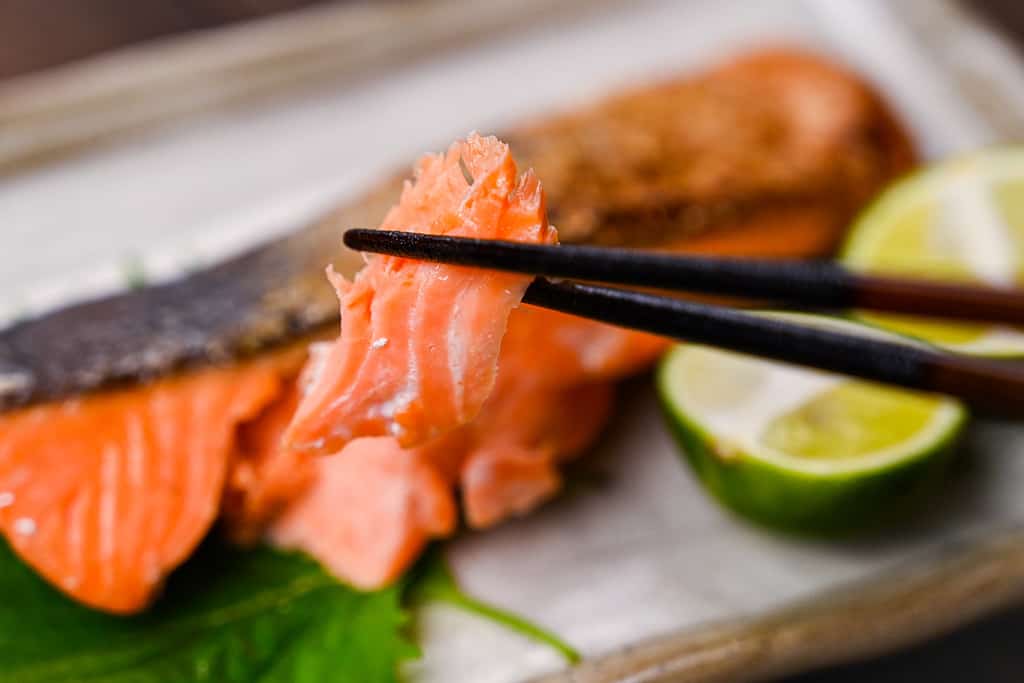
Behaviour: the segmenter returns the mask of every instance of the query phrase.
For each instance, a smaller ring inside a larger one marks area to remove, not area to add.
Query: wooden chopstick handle
[[[1024,417],[1024,367],[1003,363],[959,357],[925,347],[842,333],[720,307],[684,301],[672,298],[598,286],[566,282],[555,283],[538,277],[527,289],[524,302],[617,325],[784,362],[917,390],[943,393],[954,396],[983,411],[1014,417]]]
[[[954,284],[847,273],[848,285],[850,289],[852,307],[873,310],[898,312],[921,316],[968,321],[982,321],[1020,325],[1024,320],[1024,297],[1019,289],[976,286],[965,284]]]
[[[926,383],[933,391],[959,397],[981,412],[1009,417],[1024,417],[1024,364],[1007,361],[989,361],[950,354],[936,354],[936,358],[930,364],[928,370],[930,377]]]

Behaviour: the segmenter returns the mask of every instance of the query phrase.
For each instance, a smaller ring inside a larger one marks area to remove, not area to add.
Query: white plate
[[[389,68],[378,78],[356,79],[166,126],[56,162],[16,172],[0,185],[1,312],[10,317],[122,286],[125,259],[141,259],[151,277],[166,277],[302,223],[420,153],[474,129],[489,131],[550,110],[570,107],[620,86],[693,69],[750,46],[781,42],[802,45],[845,60],[875,82],[891,98],[930,156],[939,156],[996,141],[1020,124],[969,102],[972,67],[1003,83],[1007,93],[1024,93],[1019,67],[1002,45],[975,24],[962,23],[945,3],[905,2],[899,15],[883,0],[789,0],[780,2],[638,0],[603,4],[571,22],[562,17]],[[977,539],[1001,538],[1024,517],[1024,431],[1006,426],[979,425],[969,444],[975,463],[931,517],[892,537],[869,543],[812,543],[757,530],[721,511],[682,466],[645,382],[638,382],[594,460],[607,483],[557,502],[527,519],[455,542],[452,555],[459,577],[472,593],[524,614],[563,635],[589,657],[603,657],[637,641],[663,634],[668,637],[604,664],[624,669],[590,668],[577,680],[615,680],[629,670],[645,681],[664,680],[653,672],[672,663],[674,680],[706,680],[708,662],[724,662],[734,679],[762,676],[899,644],[959,621],[941,608],[866,639],[842,633],[821,636],[819,653],[808,652],[808,640],[764,641],[774,650],[751,662],[739,631],[735,650],[700,645],[723,619],[741,627],[752,617],[857,581],[880,585],[880,577],[913,577],[921,561],[956,540],[956,558]],[[424,681],[505,683],[561,668],[552,652],[471,617],[437,606],[423,615],[426,657],[409,672]],[[1024,568],[1016,563],[1000,569],[1001,588],[960,607],[962,619],[1018,593]],[[936,41],[952,64],[937,68]],[[985,563],[1009,556],[990,552]]]

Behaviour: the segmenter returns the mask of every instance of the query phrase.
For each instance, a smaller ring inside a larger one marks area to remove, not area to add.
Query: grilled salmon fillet
[[[482,348],[485,370],[496,358],[496,372],[457,408],[437,404],[448,417],[437,423],[433,398],[409,424],[419,435],[403,443],[367,429],[335,443],[340,451],[323,457],[285,448],[282,438],[300,403],[315,393],[316,368],[329,359],[331,346],[318,346],[300,377],[305,351],[283,357],[277,353],[107,390],[94,368],[114,368],[123,383],[126,364],[94,354],[76,397],[71,383],[37,387],[47,402],[0,415],[0,530],[22,558],[70,597],[99,609],[127,614],[144,608],[158,592],[163,577],[189,555],[218,515],[236,541],[263,539],[308,551],[339,577],[363,588],[378,587],[401,575],[430,539],[451,535],[457,525],[459,502],[467,524],[483,528],[522,513],[558,492],[560,463],[588,448],[611,412],[615,380],[648,367],[667,342],[658,338],[524,306],[516,308],[514,291],[495,314],[508,317],[503,342]],[[876,93],[848,70],[805,52],[775,49],[749,54],[699,74],[626,93],[510,131],[504,136],[520,168],[532,168],[546,191],[548,216],[562,240],[737,256],[824,257],[835,247],[853,213],[914,161],[913,145]],[[319,276],[303,266],[300,285],[261,292],[258,272],[287,273],[287,252],[322,259],[313,271],[322,271],[330,256],[320,245],[339,243],[342,229],[380,222],[401,192],[401,179],[390,179],[324,221],[309,237],[317,246],[260,251],[257,269],[245,278],[246,305],[269,307],[272,317],[224,308],[203,310],[167,362],[145,365],[148,374],[175,368],[176,358],[217,360],[193,353],[192,339],[210,322],[206,349],[264,349],[330,320],[333,297],[312,284]],[[10,359],[25,359],[46,325],[20,331]],[[201,274],[220,288],[247,265],[238,260],[227,270]],[[164,290],[159,303],[173,307],[176,291]],[[185,281],[181,296],[194,297],[198,288]],[[241,326],[247,335],[216,338]],[[106,310],[96,301],[88,317]],[[79,313],[55,320],[82,321]]]
[[[494,385],[499,350],[509,314],[519,302],[531,278],[527,276],[421,262],[390,256],[372,256],[351,283],[339,275],[331,274],[341,302],[341,334],[317,368],[285,439],[291,447],[335,452],[355,437],[392,435],[404,446],[414,446],[469,421],[478,413]],[[474,134],[452,145],[444,155],[427,155],[417,164],[414,181],[407,183],[397,204],[383,220],[382,229],[547,244],[556,242],[555,232],[547,223],[541,186],[531,171],[519,177],[508,146],[494,138]]]

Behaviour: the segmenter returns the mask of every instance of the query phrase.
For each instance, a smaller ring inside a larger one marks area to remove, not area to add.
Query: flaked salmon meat
[[[319,560],[324,567],[346,582],[363,589],[375,589],[398,578],[418,557],[430,539],[450,535],[457,525],[457,510],[451,486],[421,451],[402,449],[394,437],[363,437],[352,441],[338,453],[318,459],[315,465],[315,482],[307,493],[296,500],[270,527],[270,540],[279,547],[304,550]]]
[[[526,276],[420,262],[392,256],[373,256],[351,282],[331,273],[341,304],[341,333],[315,372],[285,438],[291,447],[335,453],[353,439],[365,436],[393,436],[404,447],[421,444],[474,419],[493,388],[501,342],[510,312],[519,304],[530,278]],[[385,217],[380,229],[547,244],[556,242],[556,232],[547,222],[541,185],[530,171],[519,177],[508,146],[494,138],[474,135],[452,145],[444,155],[427,155],[417,164],[414,182],[407,182],[397,205]]]
[[[257,415],[283,389],[280,373],[272,362],[260,362],[224,369],[211,369],[137,388],[23,409],[0,418],[0,529],[15,553],[55,586],[85,605],[115,613],[133,613],[149,605],[167,573],[188,558],[218,516],[221,494],[235,445],[235,427]]]
[[[269,539],[278,546],[306,551],[342,580],[365,589],[381,587],[406,571],[429,541],[454,533],[456,490],[467,526],[484,529],[529,511],[561,490],[560,464],[590,447],[606,425],[612,409],[615,380],[648,366],[666,345],[665,340],[524,305],[510,314],[507,334],[499,354],[495,388],[474,420],[416,447],[404,449],[394,437],[364,437],[353,440],[338,453],[308,461],[316,471],[310,492],[300,495],[269,528]],[[324,362],[313,358],[310,367]]]
[[[556,390],[511,377],[507,380],[501,379],[476,420],[418,447],[403,449],[394,437],[362,437],[352,441],[338,453],[309,460],[315,472],[314,483],[269,526],[269,538],[276,546],[307,551],[339,579],[363,589],[379,588],[401,575],[416,559],[430,540],[451,535],[457,526],[456,490],[460,490],[463,514],[469,527],[483,528],[524,513],[554,495],[561,487],[560,463],[587,448],[604,428],[610,413],[614,390],[608,382]]]

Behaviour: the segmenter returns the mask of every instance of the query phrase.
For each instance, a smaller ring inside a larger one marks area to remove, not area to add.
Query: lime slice
[[[1024,148],[1004,148],[951,160],[900,181],[886,192],[857,219],[841,259],[850,269],[893,275],[906,275],[956,282],[972,281],[1001,286],[1024,285]],[[878,325],[965,353],[1005,357],[1024,356],[1024,329],[975,325],[953,325],[915,318],[863,314],[864,319]]]
[[[930,488],[943,472],[966,420],[966,412],[958,402],[944,397],[896,389],[695,345],[680,345],[669,352],[659,368],[657,384],[664,408],[694,472],[717,498],[727,506],[759,522],[805,532],[853,531],[890,518]],[[806,324],[822,325],[853,333],[892,339],[894,335],[843,320],[791,314],[775,314]]]

